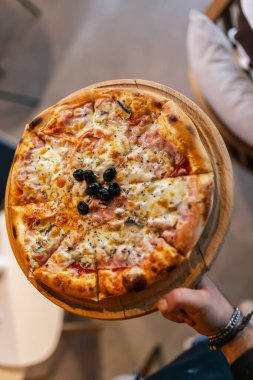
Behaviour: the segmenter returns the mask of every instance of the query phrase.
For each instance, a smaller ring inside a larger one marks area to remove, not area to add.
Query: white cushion
[[[253,4],[252,0],[241,0],[241,6],[243,13],[252,29],[253,29]]]
[[[215,112],[224,123],[229,128],[240,138],[253,146],[253,82],[240,68],[233,54],[233,51],[228,40],[222,31],[204,15],[194,10],[190,14],[190,19],[188,31],[187,46],[189,63],[197,81],[201,91],[208,102]]]

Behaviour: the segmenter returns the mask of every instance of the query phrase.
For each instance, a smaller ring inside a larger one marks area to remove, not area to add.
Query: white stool
[[[61,309],[45,298],[33,287],[25,277],[18,265],[14,256],[8,240],[5,224],[4,212],[0,212],[0,343],[0,379],[9,380],[20,380],[24,378],[25,368],[42,362],[49,358],[56,348],[59,341],[63,323],[63,310]]]

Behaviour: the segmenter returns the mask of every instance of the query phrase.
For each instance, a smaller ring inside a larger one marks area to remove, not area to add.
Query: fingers
[[[166,299],[163,299],[158,302],[157,306],[160,311],[163,315],[164,317],[174,322],[181,323],[186,323],[191,326],[193,326],[196,324],[195,323],[184,310],[180,309],[176,311],[172,312],[168,311]]]
[[[165,302],[166,300],[166,305],[164,302],[163,308],[165,308],[165,304],[166,306],[167,312],[174,312],[179,310],[180,309],[186,309],[190,311],[197,311],[201,309],[206,304],[205,293],[201,290],[196,290],[183,288],[179,288],[172,291],[167,294],[164,298]]]
[[[168,304],[164,304],[164,308],[167,307],[167,312],[171,312],[175,311],[179,309],[187,309],[191,311],[198,311],[202,309],[208,304],[209,299],[208,294],[212,294],[212,293],[217,291],[217,289],[211,280],[205,275],[200,280],[194,289],[182,288],[175,289],[168,293],[164,298]]]
[[[158,305],[157,305],[162,314],[166,315],[174,313],[180,310],[185,310],[191,313],[197,312],[205,307],[208,303],[209,298],[208,295],[210,291],[216,289],[215,285],[212,282],[207,276],[203,276],[197,285],[195,289],[181,288],[175,289],[169,292],[163,299],[159,301]]]

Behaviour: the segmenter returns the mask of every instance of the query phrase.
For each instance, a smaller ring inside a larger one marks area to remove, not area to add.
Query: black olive
[[[74,178],[78,181],[80,182],[84,180],[85,179],[84,176],[84,171],[82,169],[78,169],[74,171],[73,174]]]
[[[93,171],[91,170],[84,170],[84,179],[89,183],[95,182],[96,178],[96,177]]]
[[[133,219],[129,217],[129,218],[126,219],[124,223],[127,225],[137,225],[136,221]]]
[[[77,205],[78,212],[83,215],[86,215],[89,211],[89,207],[87,203],[83,201],[80,201]]]
[[[110,200],[111,199],[111,195],[109,191],[107,189],[103,188],[101,188],[98,193],[98,194],[101,199],[102,200],[106,202]]]
[[[172,122],[176,122],[178,120],[176,116],[172,114],[172,115],[169,116],[169,121]]]
[[[108,170],[107,168],[103,174],[103,177],[106,182],[110,182],[115,178],[116,174],[116,169],[111,167],[108,168]]]
[[[86,189],[86,193],[90,195],[98,195],[99,191],[102,187],[102,185],[98,182],[93,182],[88,185]]]
[[[110,194],[115,196],[120,194],[120,189],[121,191],[119,184],[116,182],[112,182],[111,184],[110,182],[109,189]]]

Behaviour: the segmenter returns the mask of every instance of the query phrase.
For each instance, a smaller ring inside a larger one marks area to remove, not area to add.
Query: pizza
[[[207,153],[194,123],[175,102],[162,96],[141,90],[129,88],[112,87],[106,88],[87,88],[74,93],[40,114],[26,126],[23,136],[17,148],[11,172],[8,199],[8,210],[13,228],[13,236],[21,265],[28,278],[37,282],[59,296],[99,301],[108,297],[143,291],[159,281],[166,281],[173,269],[188,259],[204,228],[211,210],[214,188],[213,170]]]

